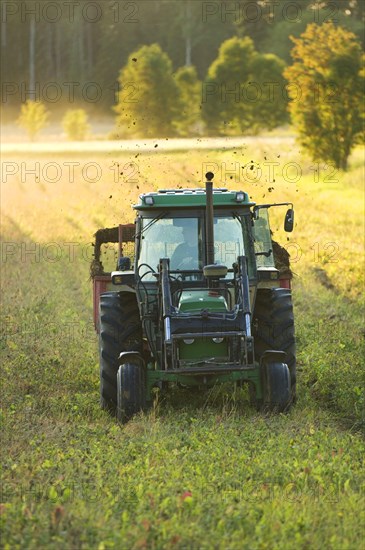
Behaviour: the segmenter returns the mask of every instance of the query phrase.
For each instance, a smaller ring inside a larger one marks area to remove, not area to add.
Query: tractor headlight
[[[194,339],[184,339],[183,341],[184,343],[189,345],[194,343]]]
[[[213,338],[213,342],[219,344],[223,342],[224,338]]]
[[[245,193],[241,191],[240,191],[236,193],[236,202],[243,202],[245,199]]]
[[[152,196],[145,196],[144,201],[146,205],[152,206],[154,204],[154,200]]]

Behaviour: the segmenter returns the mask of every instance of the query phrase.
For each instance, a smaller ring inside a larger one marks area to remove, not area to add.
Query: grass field
[[[224,151],[184,151],[141,154],[41,154],[7,155],[2,164],[2,303],[1,316],[3,473],[1,515],[3,548],[165,549],[315,549],[352,550],[363,545],[365,522],[364,505],[363,382],[364,302],[363,149],[353,151],[349,173],[333,173],[331,169],[308,161],[294,145],[259,145]],[[249,407],[247,393],[224,387],[198,395],[175,389],[165,398],[158,397],[152,410],[122,427],[99,409],[97,340],[92,327],[91,284],[88,277],[94,230],[133,220],[132,205],[141,191],[170,187],[200,185],[208,168],[216,172],[215,183],[246,190],[256,202],[294,201],[296,212],[296,228],[289,241],[279,226],[279,219],[272,219],[276,237],[290,251],[295,278],[293,285],[299,368],[298,403],[289,415],[263,416]]]

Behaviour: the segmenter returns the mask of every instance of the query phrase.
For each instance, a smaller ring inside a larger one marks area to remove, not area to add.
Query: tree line
[[[19,123],[37,128],[46,123],[45,103],[95,105],[115,112],[117,121],[116,138],[206,135],[235,135],[254,134],[263,129],[273,129],[290,120],[296,128],[301,143],[314,159],[332,162],[338,168],[346,170],[348,157],[352,148],[361,138],[364,122],[363,90],[365,73],[363,49],[358,27],[364,15],[364,3],[356,0],[314,3],[310,0],[298,0],[279,4],[270,0],[244,1],[240,3],[161,0],[141,2],[63,2],[69,9],[67,17],[54,7],[62,4],[42,2],[2,3],[3,51],[8,52],[12,34],[17,28],[10,15],[18,18],[26,31],[20,38],[21,45],[28,44],[28,49],[20,47],[7,58],[3,68],[2,101],[7,105],[22,103],[22,113]],[[83,136],[89,128],[84,113],[74,109],[65,119],[70,134],[77,135],[77,127],[83,120]],[[121,33],[120,22],[134,26],[132,32]],[[26,65],[29,70],[23,80],[15,80]],[[50,13],[56,22],[51,33]],[[14,13],[4,11],[4,5],[10,6]],[[43,12],[47,5],[56,11]],[[107,90],[111,92],[112,100],[106,97]],[[62,48],[65,40],[69,40],[68,47]]]
[[[364,108],[363,93],[365,81],[364,56],[359,42],[353,33],[329,21],[320,26],[312,22],[298,38],[292,37],[292,64],[286,66],[283,60],[273,54],[262,54],[257,51],[251,38],[232,37],[223,42],[216,58],[210,66],[205,80],[200,82],[195,67],[183,67],[174,73],[171,60],[158,44],[142,47],[131,54],[119,77],[120,90],[118,103],[114,108],[117,114],[118,137],[130,136],[145,137],[184,135],[235,135],[254,134],[262,129],[274,129],[290,119],[297,131],[301,143],[314,159],[331,162],[338,168],[345,170],[352,147],[362,139],[364,124]]]
[[[363,0],[324,0],[319,3],[312,0],[278,1],[270,0],[213,1],[197,0],[119,0],[54,2],[29,0],[1,2],[2,104],[18,106],[27,99],[37,98],[51,104],[82,103],[109,112],[115,101],[119,71],[125,66],[131,53],[143,45],[158,44],[169,57],[175,72],[182,66],[194,66],[200,81],[205,79],[222,43],[235,36],[251,38],[255,50],[260,54],[274,54],[287,64],[291,62],[290,53],[292,46],[289,36],[299,37],[309,23],[321,24],[331,19],[342,27],[352,31],[363,43],[363,26],[365,7]]]

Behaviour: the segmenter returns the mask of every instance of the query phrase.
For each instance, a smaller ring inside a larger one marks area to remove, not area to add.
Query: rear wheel
[[[276,288],[274,289],[259,289],[257,292],[253,316],[253,332],[255,347],[255,359],[259,361],[265,351],[270,350],[283,351],[287,353],[286,362],[290,371],[291,389],[291,400],[295,402],[296,396],[296,353],[294,329],[294,319],[292,302],[290,289]]]
[[[117,375],[119,364],[119,356],[122,351],[142,351],[142,332],[136,295],[131,292],[108,292],[101,295],[100,300],[100,335],[99,339],[100,355],[100,403],[102,408],[107,410],[114,411],[117,405]]]
[[[134,363],[125,363],[119,367],[117,375],[117,417],[120,421],[125,422],[129,420],[134,415],[146,408],[146,384],[144,367],[142,365]]]

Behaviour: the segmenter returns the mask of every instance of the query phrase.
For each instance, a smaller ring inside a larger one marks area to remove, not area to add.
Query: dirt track
[[[255,136],[224,138],[207,138],[167,139],[121,140],[116,140],[73,142],[58,141],[38,142],[33,143],[27,142],[3,143],[1,148],[4,153],[15,153],[20,152],[35,153],[50,152],[57,153],[70,152],[79,153],[92,151],[93,152],[116,152],[125,151],[140,152],[138,151],[150,152],[158,150],[166,151],[187,150],[193,149],[196,150],[244,148],[246,145],[254,143],[259,146],[261,142],[264,144],[294,144],[294,136],[269,136]]]

